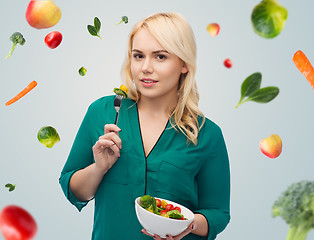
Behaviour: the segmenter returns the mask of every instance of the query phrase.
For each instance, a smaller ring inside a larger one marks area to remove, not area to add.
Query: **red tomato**
[[[163,210],[159,213],[162,215],[167,213],[167,211],[165,210]]]
[[[175,209],[173,210],[178,210],[181,214],[181,208],[177,206],[173,208]]]
[[[59,46],[62,40],[62,35],[61,33],[57,31],[54,31],[46,35],[45,39],[44,40],[46,44],[49,48],[53,49]]]
[[[170,211],[174,209],[174,206],[171,204],[167,204],[165,207],[166,212],[167,211]]]
[[[37,232],[37,226],[36,222],[32,216],[24,209],[18,206],[13,205],[9,205],[2,209],[0,213],[0,228],[5,239],[8,240],[30,240],[34,237]]]
[[[157,207],[161,207],[161,205],[162,203],[160,199],[156,199],[156,203]]]
[[[232,67],[232,63],[230,59],[225,59],[224,64],[225,67],[230,68]]]

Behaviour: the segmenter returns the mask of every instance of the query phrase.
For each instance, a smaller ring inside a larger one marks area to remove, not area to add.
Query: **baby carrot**
[[[10,105],[15,102],[21,98],[29,92],[34,88],[37,86],[37,82],[36,81],[32,81],[29,85],[18,94],[10,100],[7,102],[6,102],[5,106],[6,106]]]
[[[303,74],[311,85],[314,90],[314,69],[310,62],[304,53],[300,50],[299,50],[294,54],[293,59],[293,61],[296,66],[301,73]]]

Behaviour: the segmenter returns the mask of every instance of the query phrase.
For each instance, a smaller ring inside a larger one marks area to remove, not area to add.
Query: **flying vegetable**
[[[272,216],[274,217],[281,216],[286,222],[289,226],[289,228],[286,240],[305,240],[308,234],[314,227],[314,181],[309,181],[305,180],[295,183],[291,184],[281,195],[274,203],[272,210]]]
[[[10,39],[13,43],[11,50],[7,56],[6,55],[5,59],[8,59],[12,54],[14,50],[18,43],[19,44],[22,46],[24,45],[26,41],[22,34],[19,32],[15,32],[11,35]]]

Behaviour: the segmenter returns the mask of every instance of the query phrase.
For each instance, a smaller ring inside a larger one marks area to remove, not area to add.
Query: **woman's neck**
[[[138,102],[138,108],[139,110],[156,116],[156,117],[161,116],[165,116],[169,117],[175,107],[177,103],[177,99],[175,98],[171,99],[165,98],[167,99],[153,98],[147,98],[143,96],[142,95]]]

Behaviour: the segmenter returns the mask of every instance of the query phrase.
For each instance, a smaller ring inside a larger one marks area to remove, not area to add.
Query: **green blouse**
[[[174,129],[169,122],[153,148],[147,157],[145,157],[138,117],[137,104],[129,99],[125,99],[122,103],[117,124],[122,130],[119,134],[122,141],[122,147],[119,158],[112,168],[105,174],[94,197],[94,222],[92,236],[92,240],[153,239],[141,233],[142,228],[137,219],[135,211],[135,198],[147,194],[153,196],[171,200],[187,207],[196,213],[202,214],[206,217],[209,227],[208,237],[201,237],[191,233],[182,239],[187,240],[206,239],[210,240],[215,239],[217,234],[224,230],[230,219],[229,209],[230,201],[230,178],[228,154],[221,130],[216,124],[206,118],[205,124],[199,132],[198,145],[187,144],[187,139],[181,132]],[[114,122],[116,112],[113,104],[115,95],[99,98],[90,105],[80,127],[60,177],[59,182],[67,199],[80,211],[89,202],[82,202],[75,198],[69,186],[70,179],[73,173],[88,166],[94,162],[92,148],[100,136],[104,134],[104,125]]]

